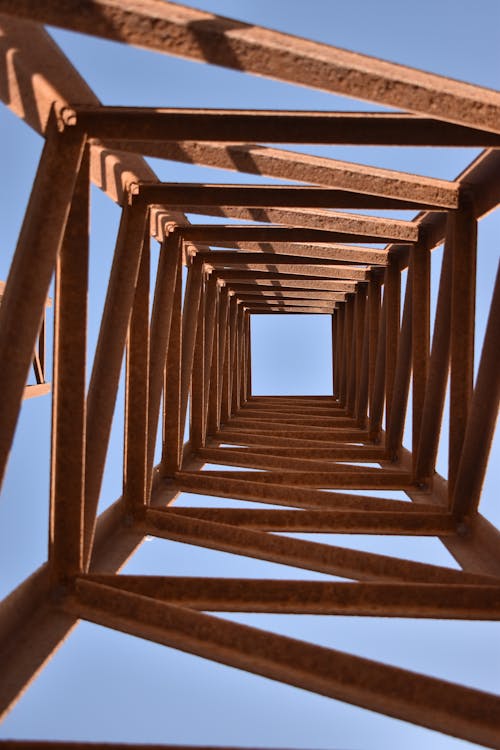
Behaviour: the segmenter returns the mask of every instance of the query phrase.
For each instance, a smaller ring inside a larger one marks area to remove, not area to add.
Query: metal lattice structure
[[[0,681],[0,706],[7,711],[80,618],[481,744],[500,748],[500,699],[494,695],[213,617],[209,611],[484,619],[500,619],[500,533],[477,511],[499,402],[500,282],[497,277],[476,383],[473,388],[476,225],[500,201],[500,95],[492,91],[157,0],[0,0],[0,26],[6,51],[15,51],[16,65],[6,67],[6,103],[46,139],[0,311],[0,467],[4,473],[53,272],[56,278],[54,348],[50,544],[48,562],[4,601],[0,609],[3,672]],[[396,107],[395,114],[366,113],[131,109],[102,106],[40,24],[48,24]],[[313,313],[332,316],[333,396],[257,397],[251,389],[250,319],[255,314]],[[345,577],[351,582],[156,577],[116,575],[146,534]],[[427,178],[280,150],[260,143],[479,146],[485,149],[454,182]],[[85,386],[87,309],[89,184],[92,180],[123,208],[89,388]],[[282,531],[437,536],[461,566],[458,570],[270,534]],[[304,182],[304,186],[161,184],[142,157],[153,156]],[[99,519],[97,509],[123,355],[126,350],[126,411],[123,495]],[[175,508],[174,500],[182,491],[262,503],[262,509]],[[449,372],[450,376],[450,450],[447,482],[434,471]],[[445,248],[434,327],[430,333],[430,253],[444,240]],[[420,209],[416,220],[381,219],[344,209]],[[255,224],[189,224],[184,213],[254,220]],[[162,243],[150,316],[150,234]],[[410,384],[412,391],[412,453],[401,446]],[[352,490],[401,490],[412,502],[355,494]],[[153,467],[158,425],[163,434],[161,463]],[[409,271],[400,324],[401,273]],[[200,471],[206,462],[245,469]],[[182,444],[189,399],[191,416],[189,442]],[[189,266],[186,293],[182,298],[182,265]],[[386,242],[384,250],[362,246]]]

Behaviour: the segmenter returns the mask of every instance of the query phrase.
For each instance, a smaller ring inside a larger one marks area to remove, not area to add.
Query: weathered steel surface
[[[333,650],[265,632],[153,599],[79,578],[76,588],[76,597],[65,606],[70,613],[109,627],[154,641],[328,696],[346,701],[492,746],[496,743],[500,726],[500,699],[496,696]]]
[[[118,576],[91,575],[92,581],[163,601],[207,611],[236,611],[384,616],[457,618],[464,619],[500,619],[500,586],[459,584],[455,585],[407,583],[403,584],[374,582],[364,583],[216,578],[202,578],[122,575]]]
[[[52,268],[57,267],[50,546],[48,562],[0,605],[1,711],[12,705],[81,616],[98,623],[483,744],[499,747],[498,697],[220,620],[192,610],[479,619],[500,619],[500,533],[477,512],[499,401],[499,281],[494,295],[475,390],[472,386],[476,221],[500,203],[497,150],[484,151],[452,182],[265,147],[255,142],[498,146],[500,101],[498,93],[157,0],[0,1],[0,30],[5,48],[3,100],[48,139],[7,285],[0,284],[0,373],[3,409],[0,455],[4,466],[22,398],[46,389],[44,305]],[[15,15],[350,95],[409,110],[392,114],[226,110],[186,110],[103,107],[43,29]],[[252,396],[251,315],[328,314],[332,332],[333,396]],[[116,576],[117,572],[146,534],[357,580],[344,582]],[[87,399],[85,393],[88,173],[123,209]],[[461,570],[298,539],[294,532],[431,536],[442,540]],[[140,154],[307,183],[300,185],[158,183]],[[97,507],[128,331],[123,496],[96,521]],[[434,471],[449,365],[451,369],[449,484]],[[430,357],[430,252],[447,235]],[[412,222],[330,210],[423,208]],[[149,233],[162,241],[152,313],[149,308]],[[171,508],[182,491],[214,498],[212,507]],[[410,378],[412,382],[412,455],[402,445]],[[223,221],[190,226],[177,208]],[[409,267],[402,323],[400,319],[401,271]],[[162,424],[162,459],[153,467],[158,422]],[[30,363],[38,384],[24,389]],[[232,498],[239,507],[220,507],[216,498]],[[406,500],[383,497],[385,490],[398,490]],[[189,267],[184,299],[181,262]],[[189,441],[183,443],[190,399]]]
[[[168,2],[149,2],[147,6],[135,0],[119,3],[114,0],[85,0],[79,3],[77,15],[72,1],[59,2],[44,0],[34,5],[26,0],[1,0],[0,12],[22,16],[45,23],[140,46],[263,75],[431,115],[435,118],[497,132],[500,109],[499,96],[496,92],[326,45],[214,15]]]

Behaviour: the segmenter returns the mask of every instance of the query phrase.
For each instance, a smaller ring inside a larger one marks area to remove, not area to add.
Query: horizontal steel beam
[[[263,302],[277,300],[289,301],[294,300],[305,300],[331,303],[345,300],[346,292],[324,292],[311,290],[293,291],[284,291],[279,288],[269,291],[260,291],[259,288],[249,290],[248,287],[243,286],[243,290],[236,292],[237,298],[242,301],[261,301]]]
[[[289,290],[303,290],[316,292],[338,292],[351,293],[355,291],[357,283],[355,280],[349,281],[344,279],[324,280],[319,278],[301,279],[285,274],[283,277],[274,274],[275,278],[270,275],[268,278],[260,276],[256,278],[251,275],[242,273],[241,276],[231,279],[226,276],[228,288],[236,292],[250,292],[255,293],[263,291],[281,292],[285,293]],[[255,287],[249,290],[249,286]]]
[[[410,512],[418,510],[435,510],[435,506],[419,506],[403,501],[391,500],[374,496],[356,495],[343,492],[328,492],[289,485],[266,485],[247,479],[215,476],[204,471],[198,473],[183,471],[177,473],[173,485],[178,491],[255,502],[301,508],[376,510],[390,511],[401,509]]]
[[[219,252],[218,248],[223,248],[226,252],[239,251],[254,254],[258,253],[276,256],[282,255],[289,256],[300,256],[306,258],[311,258],[335,260],[345,262],[386,265],[390,255],[385,249],[376,249],[359,245],[325,244],[282,243],[234,242],[217,241],[210,246],[199,243],[195,246],[187,246],[193,253],[202,252]]]
[[[114,139],[129,141],[219,141],[235,143],[247,142],[336,145],[445,146],[487,146],[498,147],[500,143],[500,129],[491,119],[489,128],[484,131],[442,122],[435,119],[399,113],[381,113],[269,111],[217,109],[157,109],[117,107],[94,108],[90,107],[78,107],[75,117],[90,137],[110,141]],[[0,0],[0,11],[5,1]]]
[[[361,580],[411,581],[433,583],[497,583],[493,577],[483,576],[430,564],[410,561],[390,556],[371,553],[274,534],[178,515],[173,511],[165,514],[160,510],[148,509],[146,513],[144,528],[145,533],[163,538],[301,568]]]
[[[246,264],[236,269],[218,269],[214,271],[218,278],[228,281],[235,281],[242,283],[249,279],[253,282],[260,280],[282,281],[284,285],[293,280],[318,282],[332,280],[355,281],[360,282],[368,280],[369,271],[355,266],[322,267],[309,264],[295,265],[275,263],[270,271],[264,270],[257,264]],[[318,284],[318,288],[328,288]]]
[[[168,2],[151,2],[146,6],[138,0],[127,0],[118,5],[112,0],[81,0],[76,14],[73,3],[54,0],[39,0],[35,5],[29,0],[0,0],[0,11],[40,22],[142,47],[307,86],[429,115],[438,120],[444,120],[499,133],[500,98],[497,92],[440,76],[254,25],[244,23]]]
[[[323,533],[389,534],[429,536],[442,536],[456,533],[456,525],[451,515],[443,512],[409,512],[405,510],[388,511],[334,510],[289,510],[191,507],[187,508],[164,508],[163,513],[174,513],[183,516],[264,531],[277,531]]]
[[[193,242],[200,242],[211,245],[216,244],[218,240],[231,240],[240,241],[249,240],[255,242],[270,242],[281,241],[297,243],[331,243],[348,242],[359,243],[368,242],[379,243],[392,240],[392,238],[384,237],[375,233],[369,234],[362,234],[357,231],[348,232],[324,230],[310,227],[280,226],[262,226],[211,224],[204,225],[198,224],[181,228],[183,239]],[[405,242],[413,242],[417,239],[402,240],[398,238],[398,243]],[[415,230],[411,236],[416,238],[417,229],[415,224]]]
[[[277,635],[143,596],[81,578],[77,580],[73,596],[65,604],[65,609],[72,615],[137,636],[324,695],[349,702],[474,741],[493,746],[500,730],[500,698],[493,695],[283,636]]]
[[[238,206],[224,206],[210,207],[184,206],[186,213],[202,217],[217,217],[224,221],[228,219],[255,223],[244,226],[253,226],[257,223],[263,225],[269,224],[286,228],[309,229],[340,234],[337,242],[370,243],[383,244],[387,242],[397,242],[403,247],[418,240],[419,230],[416,223],[392,218],[381,218],[363,214],[342,213],[328,209],[292,208],[282,208],[269,206],[265,208],[250,208]],[[154,206],[153,211],[161,212],[160,208]]]
[[[375,195],[408,200],[414,202],[421,201],[444,207],[458,207],[459,187],[454,182],[360,164],[252,144],[235,144],[220,142],[201,142],[183,141],[179,142],[115,141],[111,142],[114,148],[153,157],[228,170],[313,184],[370,195]]]
[[[500,585],[490,585],[399,583],[359,583],[316,581],[250,579],[232,578],[89,575],[91,581],[174,604],[205,611],[227,611],[364,616],[378,616],[494,620],[500,619]]]
[[[205,263],[217,268],[221,266],[237,266],[245,264],[272,266],[277,263],[298,265],[301,264],[309,264],[317,266],[322,266],[367,265],[366,261],[353,259],[346,261],[340,261],[336,259],[326,258],[310,258],[296,254],[292,255],[285,255],[270,253],[261,253],[237,251],[233,252],[227,251],[215,251],[209,252],[203,251],[196,254]],[[384,263],[380,263],[380,265],[386,265],[389,261],[387,255]],[[375,260],[375,265],[379,265]]]
[[[199,207],[208,206],[280,207],[321,208],[387,209],[404,210],[420,208],[443,208],[454,209],[458,207],[458,191],[448,203],[417,199],[413,200],[402,197],[380,196],[332,188],[309,186],[249,185],[178,183],[140,183],[137,189],[139,198],[150,205],[163,205],[170,208],[183,210],[193,206]]]
[[[210,476],[248,480],[263,484],[277,484],[315,488],[334,489],[369,489],[407,490],[411,489],[411,475],[406,472],[395,470],[372,469],[352,470],[340,470],[338,466],[334,471],[290,471],[284,472],[264,471],[205,471],[204,473]]]

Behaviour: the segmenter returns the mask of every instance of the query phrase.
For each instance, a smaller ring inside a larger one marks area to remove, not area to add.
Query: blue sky
[[[411,725],[85,623],[75,631],[0,728],[0,737],[14,737],[309,748],[433,748],[454,750],[472,745]],[[310,1],[286,0],[198,0],[193,6],[486,86],[498,88],[500,5],[496,0],[422,0],[417,4],[392,0]],[[381,109],[373,105],[55,30],[52,35],[104,103],[121,105],[353,110]],[[234,615],[233,619],[496,692],[500,690],[499,624],[475,623],[296,616]],[[6,594],[46,558],[47,535],[50,396],[24,403],[0,504],[0,597]],[[331,383],[329,319],[317,316],[267,319],[262,316],[253,322],[253,367],[256,392],[328,392]],[[0,113],[2,235],[0,278],[5,280],[41,148],[42,139],[3,108]],[[124,572],[130,573],[249,576],[326,578],[317,574],[160,540],[145,542]],[[475,149],[304,147],[305,152],[451,179],[478,153]],[[89,325],[89,356],[93,353],[120,213],[107,197],[93,188]],[[479,354],[499,253],[500,220],[497,212],[481,222],[479,234],[476,337]],[[451,566],[454,562],[437,540],[363,537],[343,543]],[[212,169],[150,160],[161,179],[170,181],[255,182],[271,180]],[[120,495],[123,416],[123,390],[119,393],[100,507],[106,507]],[[486,516],[499,525],[498,487],[500,482],[498,442],[490,463],[482,507]],[[442,252],[439,248],[432,258],[434,303]],[[446,473],[446,442],[441,441],[438,467]],[[179,504],[214,502],[185,496]]]

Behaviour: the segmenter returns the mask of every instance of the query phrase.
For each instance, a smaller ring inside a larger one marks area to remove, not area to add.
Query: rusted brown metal
[[[498,364],[499,338],[500,328],[499,320],[500,314],[500,268],[497,272],[496,282],[484,341],[479,369],[466,428],[452,503],[453,513],[460,518],[466,517],[470,521],[479,504],[481,490],[485,475],[490,448],[493,437],[500,398],[500,378]]]
[[[429,363],[429,369],[422,411],[420,434],[416,456],[415,475],[418,482],[423,483],[433,477],[438,448],[440,432],[449,368],[451,313],[451,280],[453,257],[453,220],[451,216],[448,220],[448,228],[443,257],[436,310],[431,353]]]
[[[386,446],[388,454],[391,460],[395,462],[399,459],[399,452],[402,445],[404,426],[406,417],[412,362],[413,305],[414,286],[413,281],[413,268],[411,265],[407,276],[403,314],[398,340],[397,354],[392,391],[392,397],[386,431]]]
[[[500,106],[496,92],[419,71],[278,32],[272,31],[170,3],[153,3],[146,8],[135,0],[129,0],[119,7],[109,0],[86,0],[79,14],[75,15],[73,7],[45,0],[35,7],[26,0],[1,0],[0,11],[50,24],[123,42],[226,66],[326,90],[430,115],[439,120],[446,120],[498,133],[498,114]]]
[[[425,392],[429,371],[430,303],[430,252],[424,247],[417,245],[412,248],[411,264],[412,284],[413,293],[412,298],[412,436],[412,444],[413,464],[415,465],[419,450],[419,444],[425,398]]]
[[[89,157],[88,152],[83,157],[76,183],[72,203],[56,268],[52,427],[49,548],[49,563],[53,579],[57,584],[83,572],[84,505],[85,491],[85,454],[87,310],[89,247]]]
[[[147,207],[131,205],[123,208],[101,325],[87,397],[85,510],[84,515],[84,562],[87,567],[91,557],[99,497],[123,355],[141,259],[147,213]]]
[[[475,317],[477,223],[469,206],[464,206],[450,216],[453,223],[453,247],[451,301],[450,382],[450,415],[448,480],[450,493],[453,493],[472,397],[474,370],[474,339]]]
[[[50,547],[48,562],[0,605],[1,711],[8,709],[80,617],[492,747],[500,741],[498,697],[241,626],[193,610],[480,619],[499,619],[500,533],[477,511],[499,401],[499,281],[493,299],[476,386],[472,393],[475,222],[500,202],[497,151],[484,151],[452,182],[265,147],[255,142],[498,146],[498,93],[163,2],[85,0],[76,11],[72,2],[0,0],[0,27],[6,49],[3,99],[47,140],[0,313],[0,384],[5,400],[0,452],[6,461],[31,361],[39,390],[46,390],[43,312],[51,271],[57,265]],[[245,70],[405,108],[402,113],[188,110],[103,107],[42,28],[12,16],[28,17],[152,48]],[[329,314],[332,321],[333,394],[321,396],[256,396],[252,394],[251,315]],[[350,583],[116,576],[118,569],[147,534],[354,579]],[[85,404],[87,164],[79,171],[85,145],[92,179],[124,207],[87,400]],[[437,537],[457,560],[459,570],[296,539],[293,532],[412,535]],[[128,330],[123,496],[97,521],[95,516]],[[159,183],[141,154],[309,183],[281,185]],[[434,472],[450,356],[451,360],[450,483]],[[448,228],[433,339],[429,358],[430,251],[442,241]],[[348,208],[423,208],[412,222],[330,210]],[[162,242],[151,321],[149,317],[149,234]],[[409,379],[413,377],[412,455],[402,444]],[[181,491],[213,497],[213,507],[171,508]],[[163,397],[162,460],[153,467],[160,403]],[[400,274],[409,266],[403,321],[400,329]],[[221,222],[190,225],[177,207]],[[191,438],[182,445],[190,396]],[[190,268],[183,304],[181,261]],[[239,508],[219,507],[217,497],[239,501]],[[384,498],[384,490],[399,490],[407,501]],[[14,49],[17,65],[6,64]]]
[[[6,283],[0,307],[0,391],[2,395],[2,405],[0,418],[0,482],[4,475],[30,365],[58,252],[62,242],[73,193],[84,150],[85,138],[80,129],[70,127],[60,132],[54,115],[49,123],[46,142],[42,154],[11,268]],[[36,246],[37,254],[31,250]]]
[[[182,406],[182,347],[183,343],[182,330],[182,265],[178,263],[173,297],[168,349],[165,368],[164,387],[162,450],[162,456],[160,464],[160,472],[163,477],[171,475],[180,468],[182,457],[183,436],[184,423],[181,418]]]
[[[250,207],[317,208],[386,209],[405,210],[419,208],[435,208],[436,204],[431,200],[411,200],[397,196],[392,197],[380,196],[333,188],[301,186],[249,185],[230,185],[175,183],[158,183],[148,184],[141,183],[138,188],[140,197],[149,205],[164,205],[171,208],[191,211],[192,207],[240,206]],[[458,208],[458,200],[456,198],[447,205],[437,204],[442,208]]]
[[[144,238],[132,312],[129,325],[126,354],[125,411],[123,481],[123,497],[130,515],[140,510],[147,504],[148,494],[148,443],[149,439],[148,416],[150,365],[150,248],[149,227],[144,230]]]
[[[130,151],[144,155],[226,169],[297,181],[365,194],[375,195],[408,200],[414,203],[428,202],[437,207],[458,208],[458,186],[452,182],[364,165],[267,147],[261,145],[190,141],[174,142],[130,142],[113,140],[112,144],[115,149]]]
[[[88,580],[78,579],[76,596],[66,604],[66,609],[72,614],[100,624],[171,646],[335,698],[339,698],[356,704],[490,745],[494,745],[498,736],[500,700],[495,696],[332,650],[279,636],[139,595],[133,594]],[[460,713],[456,712],[456,705],[460,705]]]

